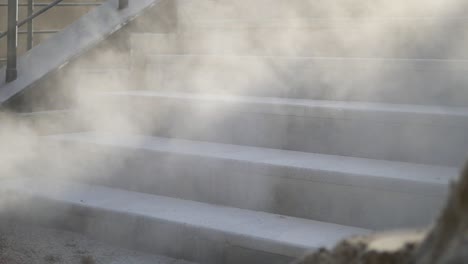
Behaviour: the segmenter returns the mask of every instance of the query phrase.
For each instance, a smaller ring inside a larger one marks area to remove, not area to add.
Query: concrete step
[[[50,145],[38,161],[42,169],[30,171],[36,175],[56,176],[62,179],[64,174],[70,179],[136,191],[219,204],[241,208],[282,214],[371,229],[380,229],[427,225],[434,219],[445,200],[449,182],[457,177],[457,168],[318,154],[206,142],[143,136],[122,136],[94,133],[52,135],[47,138]]]
[[[120,117],[126,117],[132,125],[124,123],[122,127],[101,128],[110,131],[125,131],[129,127],[141,134],[262,147],[347,156],[451,166],[460,167],[468,154],[468,108],[464,108],[339,101],[322,101],[299,99],[235,96],[209,94],[164,92],[138,90],[140,91],[120,91],[99,93],[96,100],[96,110],[89,109],[89,113],[95,113],[107,106],[107,116],[114,116],[117,111]]]
[[[196,30],[215,30],[218,32],[225,30],[265,30],[274,29],[278,30],[299,29],[318,30],[347,28],[351,30],[356,27],[371,26],[382,29],[401,28],[405,23],[409,28],[413,28],[421,26],[436,25],[442,26],[450,24],[455,25],[456,21],[461,22],[466,21],[466,15],[448,14],[424,15],[420,16],[416,15],[398,16],[378,16],[380,14],[363,16],[315,16],[311,15],[307,16],[293,16],[281,18],[260,18],[252,17],[244,19],[236,18],[224,18],[207,17],[190,20],[179,17],[178,24],[178,33],[190,32]]]
[[[340,100],[386,102],[405,104],[424,104],[435,105],[468,106],[468,90],[464,88],[468,82],[468,78],[465,73],[468,68],[468,60],[432,60],[353,58],[298,57],[278,56],[190,55],[160,55],[141,58],[137,65],[144,65],[136,71],[135,79],[141,82],[135,86],[139,88],[162,89],[175,92],[194,91],[208,93],[220,93],[255,96],[285,97],[327,100]],[[127,87],[115,87],[124,89]]]
[[[301,256],[306,250],[332,246],[341,239],[352,235],[368,233],[367,230],[345,226],[265,213],[213,205],[98,186],[33,179],[14,178],[2,180],[0,191],[12,201],[7,209],[9,214],[19,218],[62,227],[85,234],[91,237],[138,249],[168,256],[209,264],[228,263],[287,263],[294,258]]]
[[[68,109],[66,110],[61,110],[39,111],[32,112],[26,113],[19,113],[14,115],[14,118],[26,127],[37,134],[40,135],[57,134],[84,131],[87,129],[81,117],[82,112],[76,110],[72,110]]]
[[[207,0],[177,0],[179,21],[195,24],[199,21],[204,21],[208,20],[215,21],[231,20],[242,21],[258,21],[275,19],[285,21],[294,18],[338,18],[345,17],[357,19],[365,17],[378,18],[429,17],[439,16],[448,18],[452,16],[461,17],[466,16],[468,10],[466,2],[459,0],[433,0],[429,1],[417,0],[411,0],[407,1],[403,4],[380,0],[375,1],[363,0],[357,1],[341,0],[332,2],[328,1],[298,0],[287,1],[275,0],[241,0],[237,1],[221,0],[217,1]]]
[[[167,54],[268,55],[299,56],[352,57],[403,58],[428,59],[468,59],[468,53],[465,48],[468,37],[468,19],[435,19],[403,19],[383,22],[377,19],[371,20],[356,20],[348,19],[348,24],[340,24],[341,20],[329,22],[334,24],[321,28],[311,21],[302,27],[294,25],[245,27],[220,26],[216,27],[191,27],[179,29],[178,33],[170,34],[132,34],[131,38],[132,50],[136,53],[143,53],[144,55]],[[447,39],[456,39],[457,41],[447,42]],[[320,20],[316,23],[327,23]]]

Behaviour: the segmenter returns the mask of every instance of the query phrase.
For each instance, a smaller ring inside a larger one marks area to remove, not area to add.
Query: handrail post
[[[33,45],[33,20],[31,19],[28,24],[27,31],[27,50],[28,50],[32,49]],[[28,4],[27,17],[29,17],[33,14],[34,10],[34,0],[28,0]]]
[[[7,61],[6,78],[6,82],[10,82],[16,80],[17,76],[17,38],[18,28],[17,24],[18,20],[18,0],[8,0],[8,22],[7,45]]]
[[[123,9],[127,7],[128,7],[129,3],[129,0],[119,0],[119,4],[118,9],[121,10],[119,9]]]

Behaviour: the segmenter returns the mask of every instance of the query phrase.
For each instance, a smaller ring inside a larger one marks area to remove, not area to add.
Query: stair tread
[[[191,58],[202,59],[256,59],[269,60],[267,59],[276,60],[292,61],[331,62],[338,62],[343,63],[347,62],[352,63],[371,63],[376,66],[385,65],[401,65],[405,64],[410,65],[431,65],[443,67],[454,67],[456,66],[465,68],[467,67],[468,59],[462,58],[438,58],[408,57],[393,57],[371,56],[317,56],[313,55],[309,56],[291,55],[283,55],[269,54],[265,55],[261,54],[260,55],[242,54],[220,53],[179,53],[155,54],[147,54],[148,59],[163,58],[184,58],[189,59]]]
[[[393,16],[381,17],[369,16],[357,18],[358,17],[331,17],[327,18],[321,17],[313,18],[315,17],[287,17],[279,19],[241,19],[243,18],[225,19],[220,18],[218,19],[181,19],[180,24],[181,30],[200,29],[241,29],[264,28],[284,28],[289,29],[300,28],[304,29],[311,28],[322,28],[345,27],[349,27],[350,24],[357,25],[368,25],[379,24],[383,22],[389,22],[394,24],[399,23],[409,23],[418,24],[424,23],[426,24],[431,22],[436,23],[441,20],[441,16],[434,15],[430,16]],[[444,17],[445,20],[459,22],[463,22],[467,21],[467,17],[455,16],[450,17]]]
[[[47,116],[62,115],[71,114],[77,112],[77,110],[75,109],[62,109],[60,110],[44,110],[28,112],[23,112],[17,113],[18,116],[23,117],[28,117],[43,116]]]
[[[214,205],[192,201],[147,194],[100,186],[58,181],[48,181],[44,179],[21,178],[16,177],[3,179],[0,190],[29,195],[27,197],[38,198],[109,211],[173,222],[213,232],[225,234],[223,238],[234,245],[248,247],[289,256],[293,256],[304,250],[325,246],[332,246],[341,239],[353,235],[366,233],[370,230],[358,228],[261,212]]]
[[[49,136],[48,139],[68,142],[87,143],[113,147],[145,150],[182,155],[196,156],[248,163],[244,167],[252,165],[274,166],[292,168],[299,171],[307,171],[313,173],[286,175],[290,177],[306,177],[305,180],[319,181],[327,183],[370,188],[380,188],[400,192],[420,192],[425,195],[432,195],[431,190],[424,187],[421,190],[421,185],[435,187],[438,191],[442,186],[444,191],[449,182],[457,178],[459,169],[452,167],[370,159],[284,150],[208,142],[147,136],[113,135],[103,133],[85,132],[81,133],[64,134]]]
[[[336,109],[344,111],[367,111],[393,113],[412,114],[439,115],[445,116],[447,115],[468,118],[468,107],[456,107],[429,105],[420,105],[400,104],[346,101],[318,100],[289,98],[267,97],[242,96],[234,95],[201,94],[193,93],[165,92],[146,90],[128,90],[126,91],[119,91],[103,92],[102,94],[119,96],[152,97],[196,101],[220,102],[225,103],[235,103],[258,104],[270,106],[285,106],[300,107],[306,109]],[[273,107],[272,111],[276,110]]]

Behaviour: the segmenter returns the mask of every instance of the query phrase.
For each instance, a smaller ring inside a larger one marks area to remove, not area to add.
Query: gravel
[[[84,236],[76,233],[53,229],[26,225],[12,224],[0,224],[0,264],[104,264],[192,264],[188,262],[161,256],[142,253],[113,246],[87,238]]]

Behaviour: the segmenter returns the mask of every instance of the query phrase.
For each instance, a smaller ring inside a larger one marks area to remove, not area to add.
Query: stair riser
[[[352,110],[343,110],[339,108],[309,108],[291,105],[250,103],[237,103],[228,101],[171,99],[147,96],[113,96],[103,95],[98,102],[101,107],[105,101],[111,105],[109,115],[115,115],[119,110],[119,116],[129,120],[130,124],[123,122],[123,126],[94,128],[112,132],[126,131],[129,127],[135,132],[141,134],[243,145],[336,155],[452,166],[461,166],[468,155],[468,122],[467,118],[448,115],[434,115],[382,112],[362,109]]]
[[[148,55],[167,54],[205,54],[258,55],[294,56],[357,57],[437,59],[468,59],[468,53],[462,44],[453,45],[448,43],[446,39],[459,39],[463,43],[468,35],[466,28],[468,21],[460,20],[453,20],[441,21],[436,20],[396,21],[386,24],[381,21],[356,22],[351,20],[345,25],[332,26],[323,29],[317,28],[274,27],[256,28],[230,28],[226,26],[219,29],[201,28],[185,29],[176,34],[131,34],[132,52]]]
[[[77,112],[69,111],[52,111],[48,112],[35,113],[23,114],[19,114],[17,117],[20,123],[39,135],[45,135],[66,133],[70,133],[80,131],[84,131],[86,126],[87,125],[83,124]]]
[[[397,4],[390,2],[381,0],[377,1],[337,1],[333,2],[325,1],[296,0],[292,1],[270,0],[213,1],[209,0],[200,0],[196,1],[188,0],[178,0],[179,18],[194,23],[201,21],[211,20],[223,22],[227,20],[244,21],[262,21],[270,19],[286,21],[294,18],[317,19],[329,18],[333,19],[348,18],[360,18],[358,17],[371,18],[422,18],[436,16],[458,16],[462,17],[467,11],[465,2],[458,0],[435,0],[431,1],[413,0],[407,1],[403,4]]]
[[[181,222],[170,222],[159,219],[133,214],[121,213],[59,201],[40,199],[19,194],[8,194],[10,201],[14,201],[9,208],[5,209],[6,214],[11,221],[18,221],[63,229],[83,234],[90,238],[95,239],[126,248],[183,259],[210,264],[236,264],[240,263],[281,264],[289,263],[294,259],[288,256],[278,255],[231,244],[227,241],[238,239],[235,234],[224,233],[220,231],[207,230]],[[252,241],[252,243],[263,243],[268,247],[268,241]],[[297,248],[298,253],[305,250]]]
[[[135,69],[135,80],[142,84],[131,86],[136,88],[163,89],[169,91],[181,91],[236,94],[244,95],[339,100],[371,101],[410,104],[463,105],[468,106],[467,74],[468,63],[462,62],[387,60],[357,59],[319,59],[297,58],[218,56],[168,56],[145,57],[146,63],[136,63],[145,67]],[[129,87],[116,87],[124,90]]]
[[[36,173],[47,175],[57,175],[62,178],[64,174],[72,179],[94,184],[100,184],[129,190],[223,205],[282,214],[341,224],[373,229],[380,229],[427,225],[434,219],[445,200],[447,185],[374,178],[363,175],[343,174],[288,167],[196,156],[147,151],[140,149],[131,149],[108,147],[84,143],[67,145],[67,154],[58,150],[62,162],[52,161],[41,161],[45,170]],[[315,179],[321,176],[338,180],[325,182]],[[387,182],[376,187],[371,184],[377,181]],[[48,157],[53,157],[54,150],[47,150]]]

